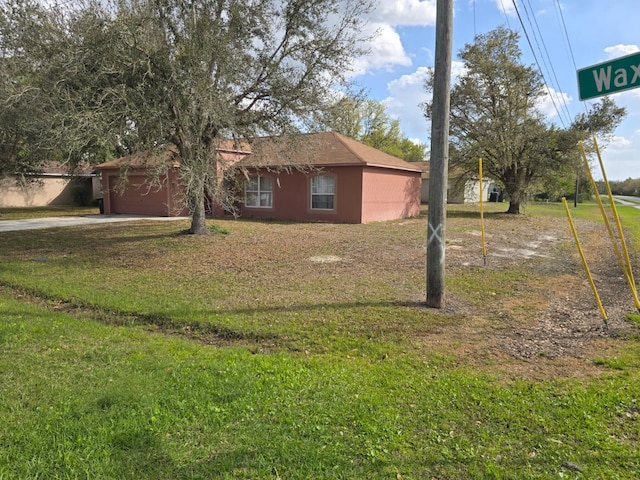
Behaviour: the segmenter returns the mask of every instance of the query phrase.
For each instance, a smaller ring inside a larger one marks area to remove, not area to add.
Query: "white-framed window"
[[[245,184],[245,204],[248,207],[263,208],[272,208],[273,204],[273,183],[272,178],[263,176],[256,176],[250,178]]]
[[[335,176],[319,175],[311,178],[311,209],[316,210],[333,210],[335,207]]]

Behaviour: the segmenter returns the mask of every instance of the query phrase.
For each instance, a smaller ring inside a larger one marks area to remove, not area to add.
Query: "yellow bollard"
[[[608,328],[608,322],[607,315],[599,296],[595,283],[591,274],[583,251],[580,243],[574,223],[572,219],[568,205],[565,197],[561,197],[573,235],[589,281],[598,305],[598,306],[606,327]]]
[[[631,262],[622,227],[613,196],[607,178],[606,173],[598,144],[596,138],[593,136],[593,141],[602,171],[604,183],[606,187],[610,202],[613,215],[616,223],[621,244],[627,268],[626,271],[628,276],[630,288],[633,296],[636,308],[640,311],[640,300],[638,299],[634,276],[633,275]]]
[[[603,219],[620,266],[628,283],[636,308],[640,309],[640,301],[638,298],[634,280],[632,274],[629,273],[630,264],[625,264],[623,258],[608,217],[607,215],[599,193],[591,172],[590,166],[586,155],[582,141],[581,140],[578,144],[581,155],[583,159],[586,171]]]
[[[484,213],[483,215],[483,184],[482,180],[483,176],[483,171],[482,169],[483,165],[483,161],[481,157],[479,160],[479,186],[480,208],[481,230],[481,237],[483,257],[483,263],[486,267],[487,259],[487,252],[485,238]]]

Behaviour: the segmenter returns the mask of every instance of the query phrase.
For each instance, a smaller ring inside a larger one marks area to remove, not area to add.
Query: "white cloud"
[[[500,11],[504,12],[506,15],[514,17],[516,16],[516,11],[514,3],[517,0],[494,0],[496,8]]]
[[[436,0],[386,0],[381,2],[373,14],[373,20],[390,24],[396,26],[405,25],[424,26],[435,25],[436,17]]]
[[[640,49],[637,45],[629,45],[620,44],[608,47],[603,50],[607,53],[609,59],[613,59],[619,57],[629,55],[638,52]]]
[[[400,120],[403,133],[414,141],[425,143],[430,134],[430,126],[423,114],[423,110],[420,105],[430,100],[431,94],[426,91],[424,85],[430,68],[422,66],[412,73],[404,75],[388,83],[387,88],[389,96],[382,101],[388,114],[393,118]],[[455,83],[460,75],[464,70],[464,63],[457,61],[452,61],[452,83]]]
[[[546,117],[551,119],[557,116],[560,110],[561,118],[566,119],[566,112],[565,105],[569,105],[573,98],[564,92],[559,92],[550,87],[549,88],[545,95],[539,99],[536,108]]]
[[[633,142],[627,138],[615,136],[611,142],[601,146],[602,156],[608,180],[623,180],[629,178],[638,178],[638,161],[636,153],[639,147],[636,142]],[[603,177],[599,164],[595,169],[594,177],[599,178]]]
[[[639,135],[640,131],[631,131],[623,135],[616,135],[607,139],[599,138],[598,140],[602,154],[602,158],[607,176],[609,180],[623,180],[629,178],[636,178],[640,177],[640,171],[638,165],[638,152],[640,149]],[[602,172],[600,166],[596,163],[594,176],[602,178]]]
[[[396,27],[407,26],[435,26],[436,14],[436,0],[386,0],[379,2],[375,10],[370,14],[369,21],[363,33],[366,37],[369,33],[373,38],[368,43],[369,54],[355,60],[352,70],[352,75],[357,76],[381,69],[391,70],[398,66],[412,66],[412,60],[405,50]]]
[[[367,24],[367,29],[377,33],[373,39],[369,42],[368,48],[371,52],[367,55],[355,60],[352,70],[354,76],[362,75],[372,70],[381,69],[390,69],[395,66],[410,66],[412,61],[405,51],[398,33],[389,24],[375,23]]]
[[[451,79],[452,83],[457,83],[458,79],[466,70],[465,64],[463,62],[457,61],[452,61],[451,74]]]
[[[615,136],[610,140],[609,144],[611,149],[620,150],[625,150],[629,147],[633,145],[632,141],[624,137],[620,136]]]
[[[400,120],[402,130],[407,137],[416,138],[424,142],[428,135],[428,124],[419,105],[429,100],[430,96],[426,91],[424,87],[424,83],[427,77],[428,71],[428,67],[420,67],[414,72],[403,76],[387,84],[389,96],[381,102],[385,105],[387,113],[392,117]]]

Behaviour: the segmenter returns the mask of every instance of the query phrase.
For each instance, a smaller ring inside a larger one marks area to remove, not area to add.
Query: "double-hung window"
[[[326,210],[333,210],[335,205],[335,176],[318,175],[311,178],[311,209]]]
[[[273,182],[270,177],[260,176],[252,177],[245,183],[245,204],[248,207],[263,208],[272,208],[273,202]]]

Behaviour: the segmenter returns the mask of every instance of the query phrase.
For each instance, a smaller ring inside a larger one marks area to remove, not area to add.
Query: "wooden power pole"
[[[445,264],[445,241],[446,207],[448,176],[450,95],[452,52],[452,36],[453,0],[437,0],[435,58],[433,92],[431,138],[428,221],[427,236],[427,306],[435,308],[444,308]]]

